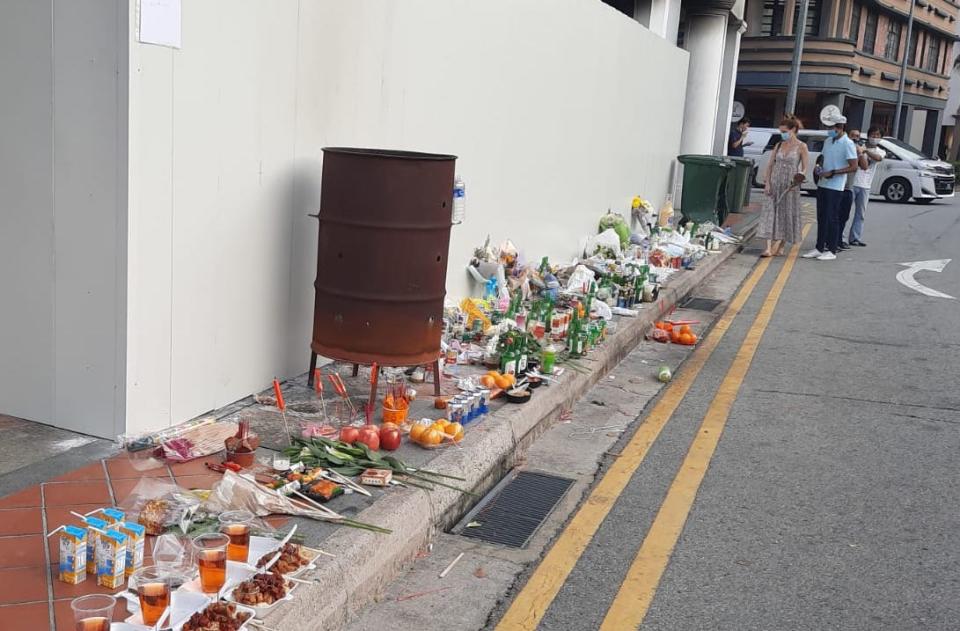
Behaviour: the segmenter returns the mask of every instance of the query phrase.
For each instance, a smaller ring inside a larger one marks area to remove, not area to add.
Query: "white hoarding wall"
[[[608,206],[626,213],[632,195],[641,194],[659,204],[668,190],[671,162],[678,151],[688,55],[597,0],[404,1],[184,0],[181,50],[135,44],[131,30],[127,406],[129,430],[153,428],[181,421],[265,387],[272,377],[303,373],[308,361],[316,258],[316,220],[306,216],[319,208],[322,146],[357,146],[454,153],[467,186],[467,221],[453,229],[448,284],[451,297],[472,291],[464,270],[473,249],[489,234],[497,242],[510,237],[527,256],[568,259]]]

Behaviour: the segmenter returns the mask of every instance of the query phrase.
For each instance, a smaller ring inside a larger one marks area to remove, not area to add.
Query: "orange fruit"
[[[413,424],[410,429],[410,438],[415,441],[420,441],[424,433],[429,427],[419,422]]]
[[[462,440],[464,435],[464,434],[463,430],[460,430],[453,438],[454,442],[458,442]]]
[[[479,382],[483,387],[488,388],[492,388],[496,386],[496,382],[495,378],[489,375],[485,375],[480,378]]]
[[[485,374],[488,376],[495,379],[501,376],[501,374],[497,371],[489,371]]]
[[[689,325],[682,325],[680,329],[681,334],[682,333],[692,333],[692,331]]]
[[[495,383],[498,388],[503,389],[507,389],[511,387],[512,383],[507,376],[500,376],[495,379]]]
[[[455,423],[450,423],[444,428],[444,432],[449,436],[455,436],[463,433],[463,428],[461,424],[454,422]]]
[[[450,421],[442,418],[435,421],[432,426],[440,431],[445,431],[448,426],[450,425]]]
[[[507,374],[503,376],[508,379],[511,386],[515,385],[517,380],[516,381],[516,376],[513,374]]]
[[[432,427],[430,427],[421,435],[420,442],[425,445],[431,446],[440,444],[443,440],[443,433]]]

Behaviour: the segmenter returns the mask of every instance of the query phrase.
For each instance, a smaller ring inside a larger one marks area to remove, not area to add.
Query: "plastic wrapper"
[[[570,277],[567,283],[567,291],[579,291],[585,287],[589,287],[595,278],[595,274],[585,266],[581,265],[578,265]]]
[[[197,496],[171,482],[161,478],[143,477],[120,506],[131,517],[135,516],[137,522],[144,526],[148,535],[161,535],[172,529],[179,529],[181,533],[188,533],[201,503]]]
[[[275,490],[267,488],[247,478],[228,470],[223,474],[223,478],[215,485],[203,506],[204,510],[215,515],[228,510],[245,509],[257,516],[266,516],[272,514],[301,515],[312,517],[315,512],[298,506]]]
[[[598,254],[605,258],[619,258],[622,252],[620,235],[612,229],[608,229],[599,234],[588,236],[582,243],[581,251],[583,256],[590,257]]]

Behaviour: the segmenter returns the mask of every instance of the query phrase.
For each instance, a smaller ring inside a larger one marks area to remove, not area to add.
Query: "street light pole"
[[[786,104],[784,113],[792,115],[796,113],[796,104],[798,88],[801,60],[804,44],[806,23],[809,0],[802,0],[800,7],[798,19],[794,22],[795,36],[795,42],[792,59],[790,81],[788,89]]]
[[[909,0],[910,4],[908,20],[907,36],[903,58],[901,64],[899,81],[892,136],[899,139],[901,114],[905,85],[908,57],[910,53],[910,48],[914,18],[914,12],[915,0]]]

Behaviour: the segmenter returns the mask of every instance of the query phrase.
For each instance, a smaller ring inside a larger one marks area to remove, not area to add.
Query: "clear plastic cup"
[[[208,533],[196,537],[193,542],[196,553],[201,585],[201,591],[206,594],[218,594],[226,582],[227,547],[231,539],[224,533]]]
[[[73,611],[76,631],[109,631],[113,618],[114,610],[117,602],[115,597],[103,594],[93,594],[74,599],[70,604]]]
[[[168,569],[154,566],[141,568],[133,574],[133,583],[135,584],[140,604],[142,620],[145,625],[155,625],[162,616],[171,603],[171,589],[172,575]]]
[[[219,517],[220,527],[220,532],[227,535],[231,541],[227,547],[227,560],[246,563],[248,559],[250,535],[254,515],[248,510],[234,510],[222,513]]]

